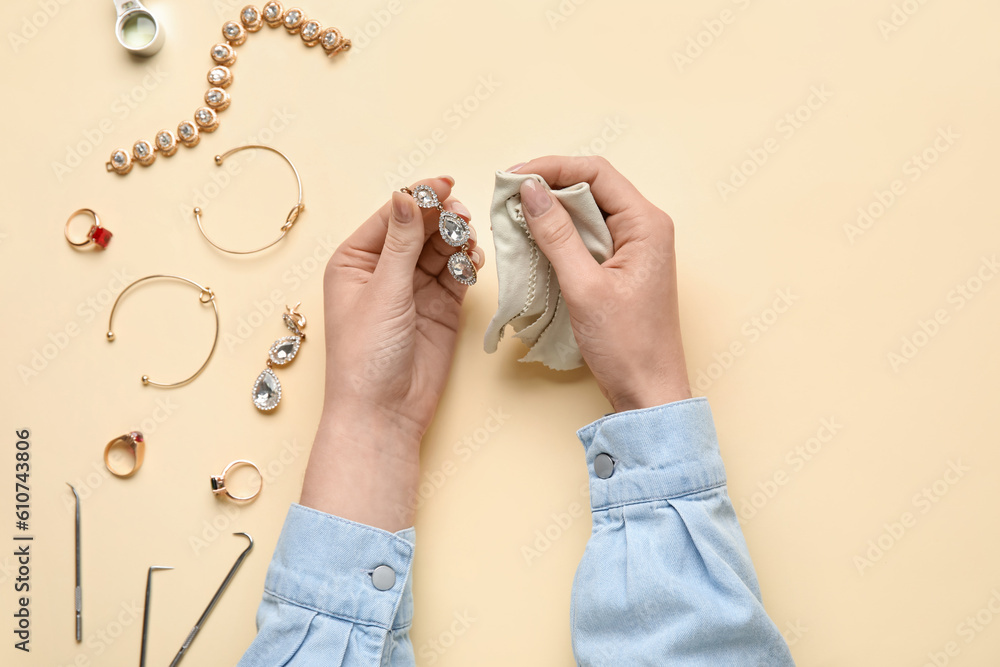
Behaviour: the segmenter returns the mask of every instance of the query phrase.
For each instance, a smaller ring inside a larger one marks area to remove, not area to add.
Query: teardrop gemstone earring
[[[306,325],[306,317],[295,310],[302,304],[298,303],[293,307],[286,306],[286,311],[282,316],[285,325],[294,334],[277,339],[270,348],[266,367],[258,376],[253,386],[252,397],[255,407],[262,412],[268,412],[274,410],[278,405],[282,397],[281,383],[273,370],[273,366],[284,366],[290,363],[297,355],[301,344],[307,336],[302,330]]]

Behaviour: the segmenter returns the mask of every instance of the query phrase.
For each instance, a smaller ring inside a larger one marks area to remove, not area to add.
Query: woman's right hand
[[[520,188],[523,212],[534,239],[556,271],[580,350],[602,391],[616,412],[651,407],[691,397],[679,325],[673,223],[669,216],[645,199],[624,176],[601,157],[542,157],[510,169],[518,173],[540,175],[554,190],[586,181],[605,216],[614,244],[614,255],[601,265],[589,253],[569,216],[557,199],[533,180],[526,180]]]

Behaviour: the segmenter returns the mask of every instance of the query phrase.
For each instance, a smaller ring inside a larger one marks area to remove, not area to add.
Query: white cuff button
[[[382,592],[390,589],[394,586],[396,579],[396,575],[393,569],[386,565],[380,565],[373,571],[371,576],[374,587]]]
[[[610,455],[604,453],[596,455],[594,462],[594,471],[597,477],[601,479],[608,479],[613,475],[614,469],[614,462]]]

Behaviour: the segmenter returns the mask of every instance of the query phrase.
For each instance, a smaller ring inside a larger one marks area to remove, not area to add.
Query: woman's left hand
[[[343,243],[329,261],[324,278],[327,362],[324,412],[308,466],[302,494],[302,504],[354,521],[393,531],[412,525],[419,474],[419,443],[433,417],[449,374],[458,332],[461,305],[468,288],[451,277],[446,262],[457,249],[446,244],[438,232],[438,210],[419,208],[411,196],[395,191],[392,198]],[[450,195],[454,181],[447,176],[419,182],[433,188],[446,208],[469,219],[469,211]],[[476,246],[474,229],[470,243],[472,259],[478,270],[483,266],[483,252]]]

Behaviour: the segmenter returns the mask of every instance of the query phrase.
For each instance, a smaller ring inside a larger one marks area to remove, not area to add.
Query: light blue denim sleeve
[[[409,634],[413,613],[411,570],[415,544],[415,530],[411,528],[392,533],[293,504],[289,511],[266,576],[263,598],[257,614],[258,634],[237,667],[308,667],[363,666],[401,667],[414,665],[413,649]],[[376,589],[371,574],[382,564],[392,568],[396,575],[394,586],[384,591]]]
[[[615,665],[669,665],[673,667],[780,667],[794,664],[785,641],[764,609],[753,565],[726,489],[726,479],[708,400],[700,398],[606,416],[577,432],[586,450],[593,518],[592,533],[574,580],[571,609],[572,644],[577,662],[584,667]],[[610,477],[603,479],[595,475],[595,458],[604,453],[614,462]]]

